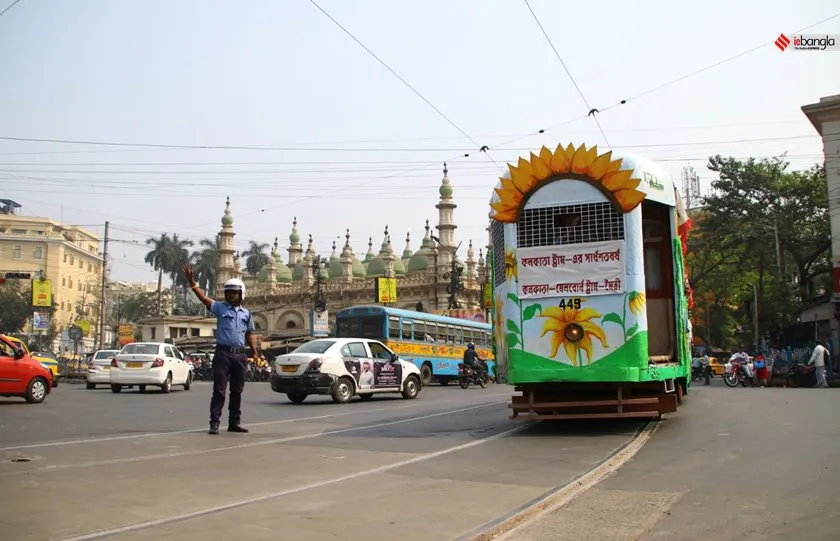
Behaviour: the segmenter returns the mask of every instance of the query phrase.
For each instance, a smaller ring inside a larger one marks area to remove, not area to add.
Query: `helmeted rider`
[[[474,343],[469,342],[463,356],[463,363],[467,366],[471,367],[481,378],[484,374],[484,369],[483,364],[476,351]]]

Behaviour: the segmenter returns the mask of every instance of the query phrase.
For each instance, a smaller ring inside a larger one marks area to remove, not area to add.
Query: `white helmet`
[[[225,282],[224,287],[224,292],[231,291],[241,291],[241,300],[245,300],[245,285],[242,280],[234,278],[229,280]]]

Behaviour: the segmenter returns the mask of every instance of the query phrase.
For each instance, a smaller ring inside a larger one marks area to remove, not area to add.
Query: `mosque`
[[[360,260],[352,247],[350,229],[345,231],[343,247],[339,251],[334,241],[331,255],[326,259],[315,252],[311,234],[304,250],[296,217],[293,222],[287,251],[288,262],[284,261],[276,237],[268,262],[256,276],[244,275],[238,253],[234,249],[234,221],[229,198],[221,221],[219,265],[217,271],[217,298],[223,297],[222,288],[225,281],[235,277],[243,280],[247,288],[247,305],[253,314],[257,331],[264,336],[299,336],[311,333],[310,314],[316,300],[316,286],[320,286],[330,319],[330,329],[334,328],[335,312],[345,307],[361,304],[374,304],[376,277],[397,278],[397,300],[387,306],[483,320],[482,287],[489,275],[484,256],[486,246],[478,251],[477,260],[473,242],[469,241],[465,262],[457,259],[454,212],[457,207],[453,198],[453,189],[445,163],[439,193],[437,235],[433,235],[426,219],[425,234],[418,251],[412,252],[408,233],[402,255],[395,253],[388,224],[384,226],[384,234],[378,254],[374,252],[373,237],[369,237],[367,254]],[[448,311],[450,275],[453,259],[463,279],[463,289],[457,293],[461,311]]]

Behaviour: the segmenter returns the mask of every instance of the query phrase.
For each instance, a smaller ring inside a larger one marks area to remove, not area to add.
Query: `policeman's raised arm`
[[[190,285],[197,298],[207,307],[207,309],[212,311],[213,300],[204,294],[199,287],[194,278],[192,267],[187,262],[183,267],[184,276]]]

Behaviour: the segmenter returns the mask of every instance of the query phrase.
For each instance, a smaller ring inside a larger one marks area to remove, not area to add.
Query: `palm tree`
[[[265,250],[270,246],[266,243],[258,243],[254,241],[250,241],[248,249],[242,254],[246,260],[246,271],[253,276],[257,276],[259,272],[269,261],[269,256],[265,254]]]
[[[191,262],[194,268],[196,280],[199,286],[210,295],[215,290],[216,282],[216,275],[220,257],[220,237],[217,235],[214,240],[206,239],[199,240],[199,249],[195,251],[191,254]]]
[[[190,256],[188,248],[193,246],[193,241],[186,239],[180,239],[178,234],[176,233],[170,237],[167,249],[170,254],[171,267],[167,270],[171,279],[171,286],[173,289],[173,300],[175,297],[175,290],[180,287],[182,291],[184,300],[186,300],[186,294],[188,285],[182,271],[183,264],[190,262]]]
[[[162,310],[161,298],[162,292],[162,277],[164,272],[169,273],[172,267],[171,258],[171,254],[169,248],[170,239],[168,234],[164,233],[158,238],[148,238],[145,243],[153,248],[145,256],[144,261],[151,266],[154,270],[158,271],[157,296],[157,313],[160,314]]]

